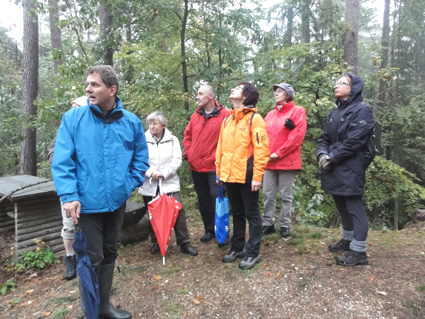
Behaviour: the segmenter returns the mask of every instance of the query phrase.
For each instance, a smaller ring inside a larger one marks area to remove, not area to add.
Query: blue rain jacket
[[[106,116],[95,104],[72,109],[64,114],[57,136],[52,167],[52,174],[57,193],[61,198],[62,203],[78,200],[82,204],[81,213],[91,213],[112,212],[119,208],[130,196],[133,190],[143,184],[145,171],[149,168],[148,150],[141,121],[132,113],[123,109],[121,100],[116,97],[117,107]]]

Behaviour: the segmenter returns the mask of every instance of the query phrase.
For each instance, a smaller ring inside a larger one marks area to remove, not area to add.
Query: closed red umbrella
[[[158,243],[161,253],[163,257],[163,263],[165,266],[165,256],[168,245],[172,231],[174,227],[179,212],[182,208],[182,204],[180,203],[172,196],[170,197],[164,193],[156,197],[148,203],[148,208],[149,218]]]

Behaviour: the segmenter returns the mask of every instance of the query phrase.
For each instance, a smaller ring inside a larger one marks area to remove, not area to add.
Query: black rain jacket
[[[374,127],[374,122],[372,110],[368,105],[362,102],[363,79],[355,74],[349,74],[352,80],[350,97],[345,101],[337,100],[337,107],[332,110],[327,120],[318,142],[317,159],[322,154],[327,154],[330,158],[331,166],[329,170],[321,169],[321,184],[324,191],[333,195],[352,196],[362,195],[364,191],[366,164],[364,154],[365,148],[368,138]]]

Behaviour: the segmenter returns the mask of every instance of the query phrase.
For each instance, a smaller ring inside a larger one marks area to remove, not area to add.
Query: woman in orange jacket
[[[233,215],[233,233],[230,252],[223,257],[222,261],[226,263],[232,262],[239,258],[244,258],[239,264],[240,269],[250,269],[260,262],[260,247],[262,236],[262,222],[258,202],[262,178],[269,159],[269,148],[265,122],[257,112],[256,104],[259,96],[257,88],[249,82],[241,82],[232,90],[229,98],[233,104],[233,109],[228,117],[222,123],[216,154],[216,162],[217,182],[225,185]],[[249,224],[249,240],[245,243],[246,219]]]

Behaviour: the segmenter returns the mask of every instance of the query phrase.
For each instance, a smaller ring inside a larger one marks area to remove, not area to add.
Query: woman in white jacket
[[[144,202],[146,206],[159,192],[159,182],[161,179],[161,192],[174,197],[178,201],[182,203],[179,178],[177,172],[182,162],[182,154],[179,141],[166,127],[168,121],[161,112],[155,111],[148,115],[146,119],[149,128],[145,134],[149,152],[149,168],[146,172],[144,185],[139,188],[139,193],[143,195]],[[178,245],[180,246],[182,253],[196,256],[198,253],[196,249],[190,245],[190,239],[187,227],[185,213],[183,207],[180,211],[174,227]],[[158,253],[160,249],[151,226],[150,233],[153,245],[151,249],[152,254]]]

